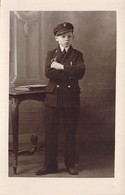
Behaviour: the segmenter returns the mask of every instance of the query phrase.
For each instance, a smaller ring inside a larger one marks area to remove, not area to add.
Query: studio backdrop
[[[58,24],[64,22],[71,22],[74,26],[74,36],[73,47],[82,52],[85,60],[86,72],[84,78],[80,81],[81,93],[81,106],[80,117],[77,135],[77,143],[93,143],[97,142],[114,143],[115,139],[115,84],[116,62],[116,12],[112,11],[36,11],[11,11],[10,16],[10,88],[16,86],[28,84],[47,84],[44,71],[47,52],[57,47],[53,33],[53,28]],[[30,135],[37,135],[39,139],[39,142],[44,142],[44,103],[29,100],[21,103],[19,111],[19,138],[21,143],[30,143]],[[10,130],[10,144],[12,141],[11,116],[11,104],[10,107],[9,124]],[[60,143],[63,143],[63,130],[60,136]]]

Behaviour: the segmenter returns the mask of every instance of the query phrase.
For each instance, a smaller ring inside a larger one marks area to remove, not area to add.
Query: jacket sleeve
[[[62,81],[66,80],[67,76],[66,76],[64,71],[62,70],[57,70],[53,68],[50,67],[52,62],[53,58],[52,52],[48,52],[46,61],[45,70],[45,74],[47,78],[58,81]]]
[[[83,55],[80,51],[77,57],[77,61],[76,59],[75,65],[64,65],[64,71],[67,75],[68,74],[69,77],[73,77],[77,79],[82,79],[82,78],[84,75],[85,71],[85,67],[84,62]]]

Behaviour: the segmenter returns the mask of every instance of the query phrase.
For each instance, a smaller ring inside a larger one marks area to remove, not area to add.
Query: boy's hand
[[[59,70],[63,70],[64,68],[64,66],[63,65],[59,63],[54,61],[53,63],[52,61],[51,68],[53,68]]]

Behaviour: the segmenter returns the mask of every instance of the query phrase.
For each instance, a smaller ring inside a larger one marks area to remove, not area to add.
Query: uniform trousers
[[[60,108],[45,106],[45,160],[44,164],[46,168],[51,169],[57,169],[58,167],[57,153],[58,141],[58,136],[60,129],[60,121],[62,118],[62,122],[65,132],[65,143],[64,158],[65,166],[68,167],[74,167],[75,165],[76,160],[75,147],[76,138],[75,138],[79,115],[79,108]]]

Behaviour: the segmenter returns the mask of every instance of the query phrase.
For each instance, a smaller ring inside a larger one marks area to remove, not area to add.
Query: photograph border
[[[125,70],[124,66],[125,62],[124,54],[125,48],[125,41],[124,43],[125,31],[124,27],[125,21],[125,2],[122,0],[106,0],[100,1],[96,0],[92,1],[88,0],[87,2],[82,0],[76,1],[62,1],[64,2],[46,0],[46,2],[42,0],[41,1],[37,0],[28,1],[28,0],[23,1],[13,0],[9,1],[5,0],[1,3],[1,34],[0,38],[1,44],[1,50],[0,77],[1,81],[0,88],[2,95],[0,95],[1,101],[0,100],[1,114],[1,131],[0,135],[1,139],[0,146],[0,159],[3,159],[0,164],[0,195],[28,194],[32,195],[36,194],[38,195],[42,193],[47,195],[52,194],[75,194],[81,195],[85,194],[102,195],[124,195],[125,191],[124,182],[125,154],[124,155],[125,148],[125,141],[124,143],[125,134],[124,130],[125,122],[124,117],[125,113],[125,96],[124,89],[125,79],[124,81],[125,75],[124,74]],[[9,10],[66,10],[82,10],[80,11],[89,10],[108,10],[112,10],[117,12],[117,49],[116,90],[116,126],[115,124],[116,129],[115,136],[116,136],[115,159],[115,178],[98,178],[100,179],[92,178],[74,178],[70,179],[68,178],[64,179],[60,178],[11,178],[8,177],[8,113],[8,107],[9,71],[9,66],[8,68],[9,60]]]

